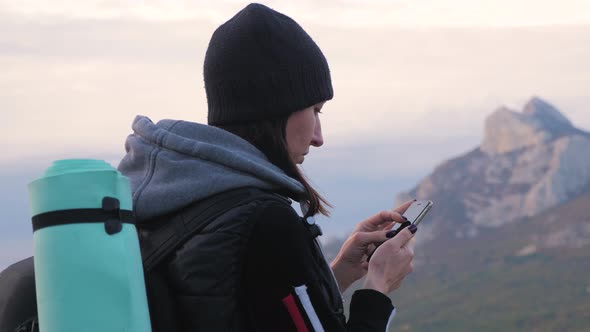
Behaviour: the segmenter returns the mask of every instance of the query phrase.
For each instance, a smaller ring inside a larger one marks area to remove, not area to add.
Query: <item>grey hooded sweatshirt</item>
[[[300,182],[290,177],[268,160],[264,154],[247,141],[224,130],[212,126],[179,120],[162,120],[155,124],[146,116],[136,116],[132,126],[134,133],[128,136],[125,146],[127,153],[118,166],[119,171],[129,178],[133,195],[133,204],[136,214],[136,220],[140,222],[175,211],[197,201],[228,190],[249,187],[271,190],[285,191],[297,194],[303,193],[304,187]]]

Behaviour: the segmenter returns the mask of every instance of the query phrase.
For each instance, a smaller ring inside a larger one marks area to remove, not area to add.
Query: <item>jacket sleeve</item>
[[[242,283],[243,297],[249,324],[258,331],[386,331],[390,318],[395,312],[390,299],[382,293],[371,290],[357,290],[351,298],[349,321],[345,319],[342,307],[334,304],[327,291],[325,273],[322,277],[322,268],[317,258],[321,255],[310,232],[292,208],[284,204],[270,202],[260,208],[254,220],[255,224],[247,248]],[[329,271],[329,282],[335,285],[336,281]],[[327,266],[322,256],[321,263]]]

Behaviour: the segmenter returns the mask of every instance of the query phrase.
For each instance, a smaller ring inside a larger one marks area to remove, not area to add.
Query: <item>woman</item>
[[[162,264],[161,269],[170,288],[179,329],[185,331],[384,331],[395,311],[386,294],[396,289],[411,270],[412,251],[406,245],[416,231],[415,226],[407,228],[388,241],[393,233],[387,230],[396,222],[404,222],[403,214],[410,201],[393,211],[384,211],[360,223],[329,267],[316,242],[317,231],[311,218],[318,213],[327,214],[327,202],[307,182],[296,165],[302,163],[311,146],[320,147],[323,143],[319,114],[333,93],[328,65],[320,49],[300,26],[290,18],[262,5],[250,4],[214,32],[205,57],[204,76],[208,105],[208,125],[166,119],[155,124],[145,117],[137,117],[133,125],[134,132],[126,142],[127,154],[118,169],[131,180],[136,217],[139,224],[174,214],[187,206],[198,205],[212,197],[221,197],[248,188],[255,199],[245,204],[227,204],[224,212],[181,246]],[[348,322],[344,317],[341,292],[366,274],[364,286],[353,294]],[[303,219],[291,207],[291,198],[303,206]],[[370,249],[381,243],[368,264],[366,258]]]

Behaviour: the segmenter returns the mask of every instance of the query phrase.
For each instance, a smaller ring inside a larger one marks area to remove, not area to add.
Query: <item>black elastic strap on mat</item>
[[[118,199],[110,197],[104,197],[102,203],[102,208],[73,209],[47,212],[32,217],[33,232],[46,227],[69,224],[90,223],[103,223],[117,221],[119,223],[134,223],[134,216],[132,211],[119,209],[119,203]],[[117,228],[115,225],[113,233],[117,233]],[[112,228],[112,224],[108,227]]]

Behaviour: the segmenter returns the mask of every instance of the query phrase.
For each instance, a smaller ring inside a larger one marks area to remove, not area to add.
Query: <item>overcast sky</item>
[[[367,183],[367,191],[385,179],[404,186],[429,173],[438,162],[468,151],[481,142],[485,117],[502,104],[518,110],[534,94],[554,104],[577,126],[590,130],[590,60],[590,1],[500,0],[431,0],[409,1],[362,0],[322,1],[300,0],[263,2],[297,20],[320,46],[330,63],[336,98],[325,105],[322,117],[326,146],[312,150],[305,167],[328,197],[348,193],[341,188],[348,183]],[[4,197],[13,197],[19,204],[4,200],[0,203],[3,210],[24,209],[26,183],[53,159],[76,157],[104,157],[115,164],[124,152],[123,143],[135,114],[143,114],[153,119],[176,118],[202,122],[206,120],[206,105],[202,75],[202,64],[208,41],[214,29],[246,5],[244,1],[159,1],[22,0],[16,1],[0,0],[0,143],[0,179],[12,178],[11,186],[3,186]],[[392,202],[395,193],[408,187],[379,188],[378,193],[392,192],[378,204]]]
[[[328,58],[333,74],[335,97],[325,108],[324,125],[327,147],[355,142],[403,142],[408,139],[440,142],[450,136],[469,136],[477,145],[484,118],[495,108],[504,104],[518,108],[534,94],[555,103],[575,124],[590,128],[590,118],[585,111],[590,81],[590,1],[517,1],[499,0],[477,1],[458,0],[446,1],[307,1],[270,1],[266,3],[298,20],[318,43]],[[1,158],[8,161],[33,156],[75,150],[121,152],[124,139],[136,114],[148,115],[154,120],[170,117],[203,122],[207,116],[202,76],[202,62],[209,38],[214,29],[247,4],[241,1],[50,1],[0,1],[0,108],[5,118],[0,127],[0,147],[5,152]]]

